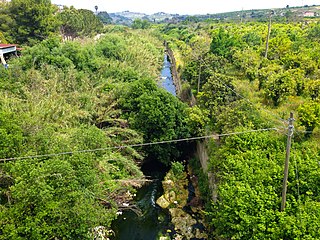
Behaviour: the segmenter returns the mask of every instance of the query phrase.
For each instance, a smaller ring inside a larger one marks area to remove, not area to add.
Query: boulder
[[[170,203],[163,195],[161,197],[157,199],[156,203],[162,208],[165,209],[169,207]]]
[[[180,233],[181,235],[186,237],[188,239],[194,238],[194,235],[192,231],[192,226],[198,222],[194,219],[187,213],[181,209],[179,208],[170,208],[169,210],[172,217],[172,218],[171,222],[174,224],[176,231]]]

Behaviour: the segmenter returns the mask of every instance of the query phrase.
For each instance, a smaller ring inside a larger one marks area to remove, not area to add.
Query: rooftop
[[[0,44],[0,49],[11,48],[11,47],[15,47],[17,45],[11,44]]]

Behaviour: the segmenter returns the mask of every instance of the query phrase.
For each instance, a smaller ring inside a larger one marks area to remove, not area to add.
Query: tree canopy
[[[58,28],[58,22],[54,15],[56,11],[55,7],[52,5],[50,0],[12,0],[9,5],[9,15],[13,21],[10,27],[10,32],[14,40],[18,43],[24,43],[33,44],[37,42],[45,39],[52,34],[57,32]]]

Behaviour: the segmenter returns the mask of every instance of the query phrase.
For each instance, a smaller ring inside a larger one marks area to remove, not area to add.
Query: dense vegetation
[[[24,47],[22,57],[10,60],[10,69],[0,68],[0,103],[0,191],[0,239],[89,239],[93,228],[99,226],[110,227],[111,221],[115,218],[118,207],[123,207],[122,203],[130,199],[143,176],[139,167],[146,157],[152,160],[163,160],[166,164],[178,157],[179,146],[165,145],[153,150],[119,146],[136,144],[144,142],[172,139],[190,135],[190,129],[187,124],[187,106],[159,87],[156,82],[162,65],[163,55],[162,43],[151,33],[119,27],[105,27],[106,35],[97,41],[69,41],[62,43],[60,36],[54,36],[30,47]],[[165,157],[155,154],[157,150],[159,154],[165,152]]]
[[[267,29],[267,23],[219,24],[201,23],[163,26],[161,30],[175,53],[185,88],[190,87],[196,98],[200,116],[209,116],[208,133],[225,133],[278,127],[278,132],[271,131],[256,133],[249,133],[226,137],[221,137],[219,142],[211,141],[209,146],[210,158],[210,170],[215,175],[209,184],[217,184],[217,200],[207,208],[208,218],[213,238],[224,239],[320,239],[317,227],[320,223],[319,200],[319,184],[320,178],[318,160],[320,156],[319,134],[320,118],[319,86],[320,72],[320,37],[319,33],[320,22],[308,22],[285,24],[273,23],[269,44],[268,58],[265,58]],[[288,119],[290,111],[294,112],[295,124],[294,140],[290,167],[286,210],[280,213],[280,208],[286,141],[286,123],[284,119]]]
[[[106,22],[106,16],[99,18],[91,11],[84,9],[79,9],[64,7],[64,9],[60,10],[54,5],[52,5],[50,0],[41,0],[37,1],[33,0],[14,0],[9,2],[0,2],[0,39],[2,43],[7,42],[21,44],[33,45],[48,38],[58,34],[60,32],[63,37],[68,38],[84,37],[87,36],[91,37],[98,33],[101,33],[103,29],[103,25],[102,21]]]
[[[207,134],[236,133],[262,129],[266,131],[221,136],[219,141],[209,141],[209,169],[214,175],[214,179],[200,179],[201,185],[214,185],[217,197],[212,202],[205,186],[200,186],[208,203],[206,208],[211,238],[224,239],[320,239],[318,228],[320,221],[319,199],[320,113],[320,23],[316,21],[293,22],[272,24],[267,59],[266,54],[267,19],[261,22],[221,23],[186,21],[179,25],[151,25],[148,21],[136,20],[132,26],[135,30],[118,26],[104,26],[91,11],[66,8],[60,11],[47,0],[13,0],[7,4],[0,3],[0,42],[14,42],[25,45],[21,58],[11,59],[9,69],[0,68],[0,239],[89,239],[93,228],[99,226],[109,227],[119,208],[134,192],[138,184],[134,180],[144,179],[140,167],[143,162],[159,160],[168,165],[179,158],[189,146],[183,143],[155,145],[138,148],[124,146],[192,137]],[[162,65],[163,47],[160,39],[168,41],[175,54],[179,72],[183,81],[183,91],[193,105],[192,109],[159,87],[156,82]],[[286,120],[292,110],[296,119],[290,167],[286,211],[280,212],[281,193],[286,140]],[[85,36],[92,36],[104,32],[99,40],[79,39]],[[104,14],[103,19],[108,23],[108,15]]]

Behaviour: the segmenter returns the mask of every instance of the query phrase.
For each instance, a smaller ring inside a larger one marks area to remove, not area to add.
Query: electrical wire
[[[239,97],[247,102],[255,108],[259,110],[263,111],[271,115],[281,122],[284,125],[288,123],[288,121],[282,118],[270,111],[266,109],[261,107],[257,107],[256,104],[255,104],[245,97],[243,96],[232,88],[219,79],[217,77],[216,81],[217,80],[224,86],[230,90]],[[201,62],[204,63],[205,66],[210,72],[215,73],[210,67],[210,65],[202,58],[200,58]],[[191,54],[195,57],[194,53],[193,55],[193,51],[192,49]],[[191,45],[190,47],[192,48]]]
[[[197,137],[185,138],[173,140],[169,140],[154,142],[127,145],[115,146],[103,148],[92,149],[73,151],[64,152],[47,154],[39,155],[28,156],[18,157],[6,158],[0,159],[0,162],[4,162],[22,160],[38,158],[47,158],[66,155],[71,155],[77,153],[89,153],[108,150],[138,147],[157,145],[171,143],[184,142],[198,140],[213,138],[218,138],[227,136],[238,135],[248,133],[250,133],[268,131],[278,131],[278,128],[264,128],[266,129],[251,130],[240,132],[235,132],[222,134],[218,134],[202,136]]]

